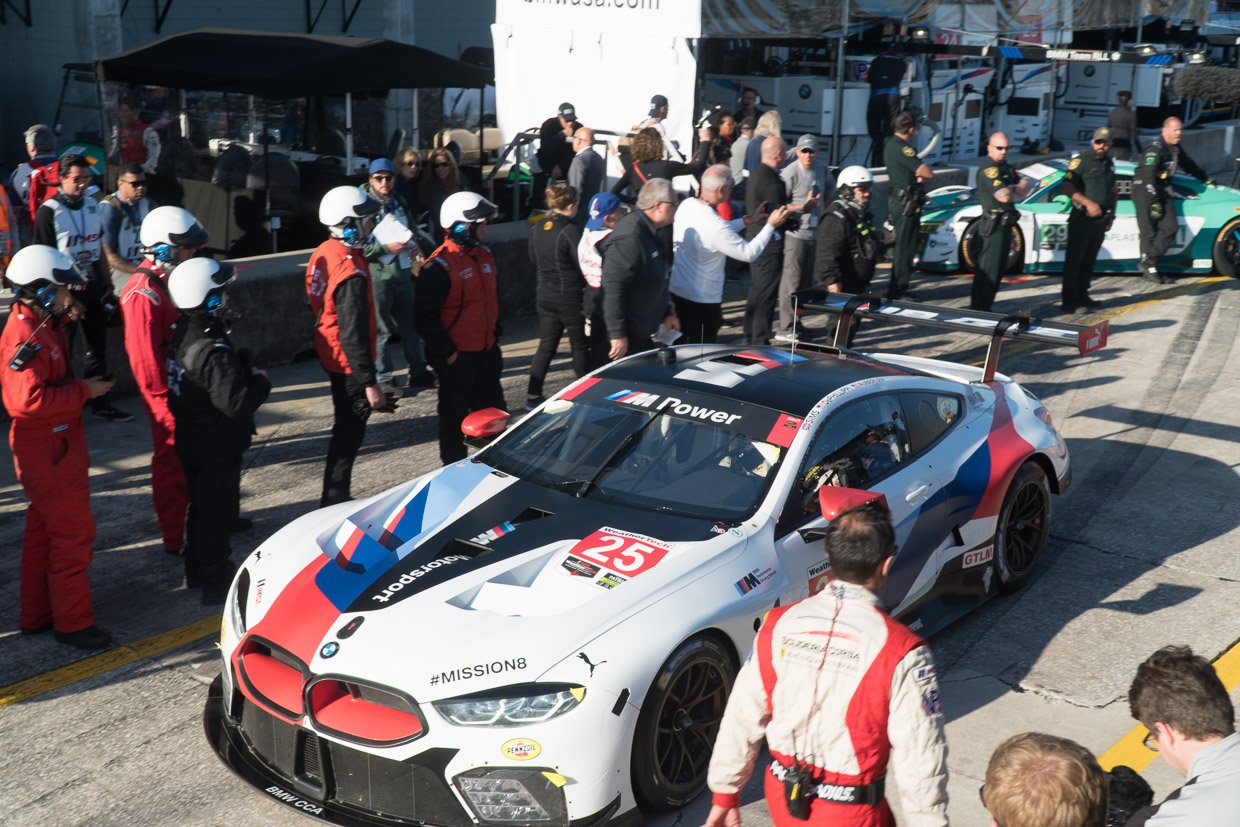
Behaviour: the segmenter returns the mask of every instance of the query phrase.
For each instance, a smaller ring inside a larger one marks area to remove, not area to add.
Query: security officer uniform
[[[225,322],[204,312],[183,312],[176,324],[167,361],[169,406],[175,418],[175,447],[184,467],[189,487],[189,506],[184,561],[187,586],[202,586],[204,604],[222,603],[236,569],[231,561],[229,534],[238,517],[243,452],[249,448],[254,428],[254,413],[270,394],[271,384],[263,374],[251,372],[247,353],[236,351],[229,340]]]
[[[1005,161],[997,161],[980,168],[978,175],[978,192],[982,213],[978,226],[982,244],[973,280],[970,309],[990,311],[1005,268],[1010,247],[1011,229],[1018,223],[1019,213],[1013,203],[1000,203],[995,194],[1005,188],[1014,187],[1020,182],[1020,175]]]
[[[1081,308],[1092,309],[1098,305],[1088,293],[1097,257],[1106,232],[1113,220],[1115,208],[1115,181],[1114,166],[1109,154],[1099,158],[1092,150],[1070,160],[1064,180],[1074,186],[1081,195],[1097,203],[1102,212],[1098,217],[1090,217],[1082,206],[1076,205],[1068,219],[1068,233],[1062,292],[1062,306],[1065,311],[1071,312]],[[1107,128],[1095,130],[1094,140],[1109,140],[1111,134]]]
[[[1167,283],[1168,279],[1158,272],[1158,263],[1177,233],[1178,221],[1168,188],[1176,171],[1180,170],[1208,184],[1212,183],[1205,173],[1179,145],[1167,145],[1161,136],[1146,146],[1136,167],[1132,197],[1140,233],[1141,271],[1146,278],[1161,283]]]
[[[893,135],[887,141],[883,151],[883,163],[887,168],[890,182],[889,203],[889,217],[894,229],[894,242],[891,279],[887,292],[887,299],[899,299],[907,292],[916,248],[919,237],[921,206],[924,199],[923,190],[916,177],[916,170],[923,163],[913,146],[898,136]]]

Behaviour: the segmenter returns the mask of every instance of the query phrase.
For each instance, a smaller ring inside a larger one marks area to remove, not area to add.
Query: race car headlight
[[[585,696],[585,687],[562,684],[544,684],[513,687],[432,703],[437,712],[451,723],[460,726],[517,726],[543,722],[562,715],[579,705]]]
[[[248,604],[248,596],[250,584],[250,577],[247,569],[242,569],[235,581],[232,596],[228,609],[228,616],[235,634],[239,636],[244,635],[246,631],[246,608]]]

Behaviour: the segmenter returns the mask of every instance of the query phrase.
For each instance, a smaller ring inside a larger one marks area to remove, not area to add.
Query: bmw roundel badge
[[[809,84],[801,84],[798,90],[798,94],[801,99],[808,99],[812,93],[812,89]]]
[[[332,641],[325,644],[320,651],[320,656],[325,659],[333,657],[339,651],[340,645],[337,641]]]

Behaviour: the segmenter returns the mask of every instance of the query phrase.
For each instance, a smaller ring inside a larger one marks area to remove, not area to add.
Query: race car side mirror
[[[461,430],[469,443],[478,446],[484,445],[497,435],[503,432],[506,428],[511,415],[507,412],[497,408],[486,408],[471,413],[462,421]]]
[[[823,517],[829,522],[845,512],[872,503],[876,504],[885,511],[889,510],[885,495],[879,492],[834,486],[824,485],[819,490],[819,503]]]

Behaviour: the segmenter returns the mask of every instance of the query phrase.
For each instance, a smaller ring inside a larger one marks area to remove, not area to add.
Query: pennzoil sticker
[[[537,741],[521,738],[514,738],[504,743],[501,747],[503,757],[517,761],[527,761],[536,758],[542,751],[541,746]]]

